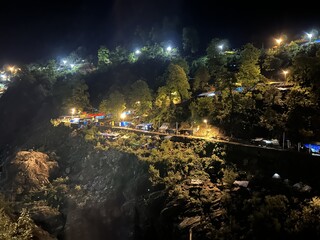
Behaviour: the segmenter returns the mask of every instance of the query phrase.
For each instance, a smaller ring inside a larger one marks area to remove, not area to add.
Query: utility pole
[[[176,122],[176,135],[178,135],[178,122]]]

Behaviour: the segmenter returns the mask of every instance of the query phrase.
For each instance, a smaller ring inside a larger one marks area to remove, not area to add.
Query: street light
[[[207,123],[208,123],[207,119],[204,119],[203,122],[205,123],[206,127],[206,137],[208,134],[208,127]]]
[[[284,74],[285,84],[287,81],[287,74],[290,72],[287,70],[283,70],[282,73]]]
[[[281,44],[283,40],[280,38],[276,39],[275,40],[279,47],[280,45]]]
[[[141,52],[138,48],[135,52],[136,56],[137,55],[141,54]]]
[[[306,33],[308,38],[309,38],[309,42],[311,42],[313,35],[312,33]]]
[[[74,108],[71,109],[72,119],[73,117],[73,116],[75,113],[76,109]]]
[[[121,120],[124,121],[125,117],[126,117],[126,113],[124,112],[123,111],[120,115]]]
[[[207,121],[208,123],[207,119],[205,119],[203,121],[206,125],[206,129],[207,127]]]

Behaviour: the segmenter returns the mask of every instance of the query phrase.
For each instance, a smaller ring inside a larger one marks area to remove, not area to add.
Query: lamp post
[[[206,137],[208,134],[208,127],[207,123],[208,123],[207,119],[204,119],[203,122],[205,123],[206,129]]]
[[[76,109],[74,108],[71,109],[71,114],[73,120],[73,116],[75,113]]]
[[[279,46],[280,46],[283,40],[280,38],[276,39],[275,40],[278,45]]]
[[[123,122],[126,117],[126,113],[124,112],[123,111],[120,115],[121,122],[119,124],[120,128],[121,126],[124,127],[125,127],[125,123]]]
[[[124,121],[125,117],[126,117],[126,113],[124,112],[123,111],[120,115],[121,120]]]
[[[287,74],[290,72],[288,70],[284,70],[281,72],[285,75],[284,76],[285,83],[287,83]]]
[[[306,33],[308,38],[309,38],[309,44],[311,42],[313,35],[312,33]]]

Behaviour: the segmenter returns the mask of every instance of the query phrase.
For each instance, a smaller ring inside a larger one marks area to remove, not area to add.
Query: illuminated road
[[[179,138],[196,139],[200,140],[204,140],[215,143],[221,143],[241,146],[248,147],[263,149],[269,149],[281,151],[287,151],[287,149],[277,148],[273,147],[261,146],[258,145],[231,140],[226,140],[209,137],[205,137],[189,135],[175,134],[162,133],[153,131],[149,131],[136,129],[123,127],[114,126],[112,127],[106,127],[109,129],[120,130],[124,130],[138,133],[150,135],[167,136]]]

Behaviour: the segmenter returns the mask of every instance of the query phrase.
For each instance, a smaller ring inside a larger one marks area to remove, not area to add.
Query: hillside
[[[267,236],[289,236],[300,240],[307,234],[312,237],[318,237],[317,228],[310,228],[311,221],[319,221],[317,212],[319,208],[317,195],[318,190],[306,185],[294,186],[294,182],[280,179],[262,178],[249,172],[244,172],[232,165],[226,163],[214,152],[203,155],[201,144],[189,145],[167,141],[155,143],[159,148],[149,153],[136,145],[137,140],[142,145],[149,138],[135,137],[135,141],[119,139],[119,142],[106,142],[101,139],[87,142],[84,138],[91,131],[75,130],[62,126],[56,127],[52,126],[33,135],[28,141],[24,148],[31,144],[39,145],[45,135],[46,141],[45,154],[37,150],[19,151],[6,160],[1,180],[3,193],[12,201],[14,212],[18,213],[23,208],[27,208],[34,223],[49,233],[52,239],[151,239],[186,239],[192,230],[193,238],[208,239],[217,239],[221,236],[229,238],[249,238]],[[260,228],[259,221],[265,221],[269,224],[267,228]],[[281,229],[278,228],[274,221],[281,225]],[[298,216],[305,216],[304,221]],[[34,230],[35,235],[40,233]],[[230,224],[231,218],[234,223]],[[311,212],[307,213],[308,208]]]
[[[59,240],[88,239],[169,239],[306,239],[318,239],[320,235],[320,205],[318,177],[316,171],[318,165],[310,155],[295,152],[286,145],[285,151],[254,150],[247,151],[241,146],[230,148],[226,144],[212,143],[208,135],[210,126],[217,127],[228,136],[249,138],[258,134],[279,139],[284,134],[295,144],[316,139],[319,128],[318,122],[319,96],[316,79],[318,75],[317,64],[309,65],[310,61],[318,62],[318,45],[303,47],[295,46],[272,49],[264,55],[252,45],[247,45],[239,52],[220,52],[216,46],[217,40],[213,40],[208,48],[208,54],[200,58],[187,61],[176,53],[172,55],[156,45],[157,54],[145,48],[146,56],[125,55],[116,51],[102,59],[97,67],[84,68],[81,64],[71,67],[52,61],[44,66],[25,66],[15,77],[7,91],[0,97],[0,163],[1,203],[0,239],[55,239]],[[125,110],[132,110],[141,122],[151,122],[156,126],[166,122],[188,127],[195,126],[207,130],[205,140],[168,139],[120,130],[118,139],[106,139],[100,132],[113,131],[109,122],[120,121]],[[62,115],[79,114],[87,111],[95,112],[100,111],[111,117],[98,127],[92,125],[80,126],[68,123],[55,126],[53,120]],[[281,59],[292,68],[292,84],[284,89],[268,83],[275,70],[269,70],[273,58]],[[313,67],[312,76],[304,76],[298,61],[307,69]],[[199,92],[214,92],[212,97],[197,97]],[[263,61],[264,68],[260,69],[259,61]],[[237,91],[239,85],[245,90]],[[280,176],[274,169],[282,171]],[[259,73],[263,69],[265,76]]]

